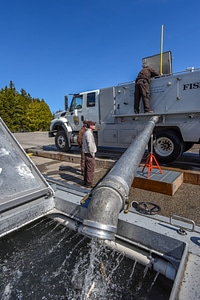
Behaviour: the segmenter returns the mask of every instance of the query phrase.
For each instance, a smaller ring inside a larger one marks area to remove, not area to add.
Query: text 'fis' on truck
[[[94,133],[98,147],[121,148],[126,149],[144,128],[146,124],[152,116],[159,116],[159,120],[156,125],[153,132],[153,153],[160,162],[166,163],[171,162],[179,158],[183,152],[187,151],[192,147],[194,143],[200,143],[200,69],[189,68],[185,71],[178,73],[172,73],[172,56],[171,51],[163,52],[163,59],[162,76],[157,78],[152,78],[150,85],[150,103],[153,113],[140,113],[136,115],[134,112],[134,101],[135,81],[120,84],[116,86],[78,93],[72,95],[70,106],[68,106],[68,96],[65,96],[65,111],[59,112],[51,122],[49,134],[50,137],[55,136],[55,143],[58,150],[66,153],[73,146],[78,145],[77,140],[78,132],[82,126],[85,119],[96,121],[96,129]],[[141,59],[142,62],[152,66],[155,70],[159,71],[160,54]],[[149,150],[151,150],[151,143],[149,142]],[[142,106],[140,111],[143,111]]]

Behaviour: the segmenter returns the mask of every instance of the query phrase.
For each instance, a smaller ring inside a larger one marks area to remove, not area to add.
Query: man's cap
[[[88,120],[86,118],[83,122],[83,126],[86,127],[87,127],[87,124]]]
[[[97,122],[92,121],[87,121],[87,126],[89,127],[97,124],[95,123]]]

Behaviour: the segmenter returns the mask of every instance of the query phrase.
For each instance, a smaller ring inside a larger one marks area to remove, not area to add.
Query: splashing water
[[[91,240],[62,226],[54,221],[47,218],[42,219],[0,239],[0,300],[40,300],[91,300],[95,299],[102,300],[110,300],[155,299],[164,300],[169,298],[170,293],[173,283],[161,275],[142,266],[118,252],[105,246],[104,242],[96,239]]]

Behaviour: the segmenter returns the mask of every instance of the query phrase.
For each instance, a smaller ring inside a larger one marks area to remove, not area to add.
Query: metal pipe
[[[83,224],[82,233],[87,236],[100,238],[101,239],[114,240],[117,229],[118,218],[120,211],[122,211],[127,201],[130,188],[142,158],[151,135],[156,124],[158,122],[159,116],[153,116],[147,123],[144,129],[133,141],[118,161],[111,170],[92,192],[92,197],[88,207],[86,218],[84,219]]]
[[[120,241],[116,242],[105,240],[105,244],[109,247],[118,251],[119,252],[124,253],[126,257],[128,257],[133,260],[135,260],[142,265],[152,267],[153,270],[163,275],[167,278],[171,280],[174,280],[176,275],[177,269],[170,261],[165,260],[165,259],[158,256],[157,255],[154,259],[150,256],[150,252],[145,251],[140,248],[131,248],[126,244],[121,243]]]

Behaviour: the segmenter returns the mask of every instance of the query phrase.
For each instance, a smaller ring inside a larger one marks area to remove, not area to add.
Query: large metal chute
[[[145,128],[130,145],[118,161],[111,170],[97,186],[92,193],[92,197],[88,207],[86,218],[84,219],[83,224],[82,233],[91,237],[95,237],[110,240],[114,240],[118,221],[119,213],[123,210],[128,198],[130,188],[142,158],[151,135],[156,124],[158,122],[159,116],[153,116],[147,123]]]

